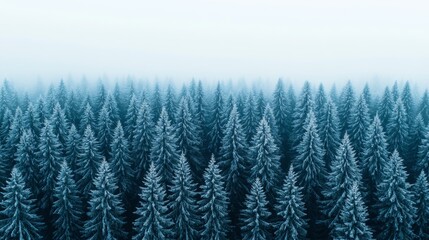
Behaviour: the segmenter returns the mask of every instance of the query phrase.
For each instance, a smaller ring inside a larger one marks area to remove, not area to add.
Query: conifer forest
[[[97,240],[112,239],[205,239],[210,240],[233,239],[337,239],[342,240],[429,239],[429,93],[421,83],[415,92],[409,82],[398,82],[373,89],[369,83],[359,88],[351,81],[342,86],[286,82],[280,79],[270,91],[256,88],[232,88],[223,82],[207,84],[203,81],[191,80],[183,84],[148,82],[144,84],[134,80],[106,84],[101,80],[92,89],[80,84],[70,84],[60,80],[40,90],[23,91],[7,79],[1,84],[0,97],[0,239]]]

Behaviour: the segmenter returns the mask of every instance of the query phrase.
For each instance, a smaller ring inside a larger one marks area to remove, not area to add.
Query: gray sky
[[[308,80],[330,82],[350,79],[355,81],[396,80],[429,81],[429,4],[424,1],[367,0],[353,1],[329,0],[325,1],[251,0],[197,0],[167,1],[126,0],[120,1],[92,0],[56,1],[41,0],[37,1],[5,0],[0,3],[0,77],[18,81],[29,81],[37,78],[52,79],[71,76],[79,78],[84,74],[90,79],[103,75],[114,77],[130,74],[138,77],[187,79],[193,77],[205,79],[276,79],[280,77],[294,81]]]

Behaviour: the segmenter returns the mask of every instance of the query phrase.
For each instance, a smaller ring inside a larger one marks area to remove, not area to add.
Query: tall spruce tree
[[[92,130],[90,126],[88,125],[82,138],[81,152],[79,153],[77,161],[77,170],[76,172],[78,176],[78,186],[83,196],[87,198],[89,193],[92,188],[92,181],[95,177],[99,166],[103,159],[103,156],[101,155],[99,143]]]
[[[145,172],[149,169],[150,159],[150,151],[153,138],[154,130],[153,132],[154,125],[150,107],[146,101],[143,101],[140,107],[137,118],[136,125],[134,128],[134,137],[131,144],[132,148],[132,154],[134,161],[133,167],[136,171],[136,175],[135,178],[138,182],[142,182]]]
[[[320,84],[315,97],[315,113],[319,124],[322,118],[323,118],[325,106],[327,103],[327,99],[323,84],[322,83]]]
[[[243,118],[243,128],[248,142],[249,144],[255,134],[257,129],[259,120],[258,116],[257,107],[257,103],[252,93],[250,93],[246,100],[244,109]]]
[[[401,94],[401,98],[404,105],[405,113],[406,111],[407,121],[408,125],[411,126],[413,122],[415,108],[414,103],[414,99],[412,95],[411,89],[409,81],[407,81],[404,86],[403,90]]]
[[[266,198],[265,192],[261,183],[258,177],[253,184],[249,194],[246,196],[245,207],[242,211],[241,215],[242,227],[241,227],[243,239],[262,240],[271,238],[270,230],[271,224],[269,218],[271,214],[269,211],[267,206],[269,203]]]
[[[277,188],[280,175],[281,172],[280,167],[280,159],[279,150],[275,142],[273,137],[268,123],[265,118],[262,118],[256,130],[256,135],[254,135],[250,148],[250,153],[249,158],[252,166],[251,171],[251,179],[259,178],[262,184],[266,190],[269,195],[273,195],[275,188]]]
[[[110,163],[112,171],[118,181],[118,186],[121,193],[127,193],[133,190],[133,181],[134,171],[130,154],[129,145],[128,141],[125,136],[121,123],[118,120],[117,126],[114,131],[113,136],[113,140],[110,147],[110,154],[111,158]]]
[[[82,116],[80,120],[80,124],[79,126],[81,135],[82,134],[85,132],[85,131],[88,125],[92,128],[90,129],[96,129],[96,120],[93,113],[91,105],[88,103],[87,103],[84,110],[83,111]]]
[[[179,148],[188,160],[192,170],[193,175],[197,177],[204,167],[202,154],[201,153],[202,148],[201,144],[202,142],[200,129],[197,126],[196,119],[193,117],[191,108],[189,110],[190,102],[190,97],[183,97],[179,104],[176,121],[176,128],[175,130]]]
[[[136,96],[133,94],[130,99],[126,113],[125,118],[124,126],[125,132],[125,134],[129,143],[133,142],[134,136],[135,131],[136,133],[137,122],[139,110],[139,105]]]
[[[201,200],[197,203],[199,203],[202,221],[201,235],[202,239],[210,240],[225,239],[228,233],[230,221],[229,220],[228,213],[229,199],[225,188],[225,184],[218,165],[215,161],[213,154],[207,168],[203,175],[204,179],[204,183],[201,187]]]
[[[330,167],[330,163],[336,158],[336,153],[337,149],[340,144],[340,128],[336,104],[328,97],[325,107],[322,112],[323,113],[321,119],[319,119],[320,124],[319,125],[320,138],[321,138],[325,152],[324,159],[325,165],[328,169]]]
[[[54,134],[56,135],[61,145],[62,151],[64,151],[68,133],[69,131],[69,123],[65,115],[64,111],[61,107],[60,103],[57,102],[53,110],[53,112],[50,119],[50,123],[53,129]]]
[[[385,171],[385,178],[377,187],[377,196],[379,201],[377,205],[378,212],[377,219],[383,225],[378,234],[378,239],[412,239],[416,236],[413,232],[413,227],[416,210],[414,206],[410,184],[406,182],[407,174],[403,166],[402,159],[399,155],[398,151],[394,150],[390,159],[390,163]]]
[[[361,173],[356,160],[355,152],[347,134],[346,133],[338,149],[336,157],[331,163],[330,170],[328,174],[326,184],[322,193],[323,193],[324,198],[322,203],[324,212],[328,218],[327,220],[329,228],[331,229],[331,236],[335,231],[335,226],[340,222],[340,213],[346,203],[347,195],[354,184],[361,181],[362,179]]]
[[[175,124],[177,108],[176,96],[175,91],[172,85],[170,84],[168,84],[166,93],[165,97],[165,101],[163,105],[164,106],[168,116],[173,125]]]
[[[0,238],[3,239],[19,240],[24,239],[42,239],[42,233],[44,226],[42,219],[36,212],[37,211],[31,191],[25,185],[23,177],[17,168],[13,168],[12,171],[11,176],[7,182],[7,184],[3,190],[2,200],[0,204],[2,209],[0,212],[1,217],[0,224]]]
[[[172,219],[174,223],[173,230],[175,238],[187,240],[190,239],[195,239],[198,235],[199,220],[198,207],[196,199],[197,195],[197,187],[192,178],[190,168],[188,163],[186,157],[182,154],[178,163],[175,169],[170,188],[169,202],[168,205],[170,218]]]
[[[37,155],[41,178],[40,179],[42,194],[43,195],[40,202],[42,209],[49,211],[52,205],[53,197],[52,193],[55,186],[56,177],[60,169],[60,165],[63,160],[63,156],[61,150],[61,145],[56,135],[54,134],[53,129],[49,120],[46,120],[44,126],[41,131],[39,142]]]
[[[165,108],[162,109],[159,119],[155,128],[155,136],[152,142],[152,146],[150,156],[151,161],[155,163],[156,168],[164,182],[169,182],[180,157],[178,150],[177,140],[174,134],[174,130],[171,124]]]
[[[429,223],[429,184],[425,172],[421,170],[421,172],[415,183],[412,188],[416,210],[416,215],[414,228],[414,232],[417,236],[417,239],[429,239],[429,227],[428,229]]]
[[[295,139],[294,146],[297,147],[303,138],[306,128],[305,124],[310,112],[314,111],[314,105],[311,88],[310,84],[307,80],[304,84],[301,94],[298,100],[297,104],[293,113],[293,139]],[[315,125],[317,121],[315,115]]]
[[[74,124],[72,124],[68,133],[67,138],[65,144],[65,158],[68,164],[68,165],[73,171],[77,169],[77,163],[81,149],[81,142],[82,138],[78,132]]]
[[[369,109],[366,102],[364,95],[361,95],[355,105],[351,116],[349,125],[350,127],[349,132],[351,141],[357,153],[357,158],[358,162],[361,162],[363,157],[365,139],[366,137],[366,132],[371,124],[370,120],[370,116]]]
[[[224,104],[223,95],[220,83],[218,84],[215,91],[213,100],[212,100],[208,125],[209,133],[208,131],[208,136],[210,140],[209,145],[209,151],[217,156],[219,152],[223,136],[222,132],[223,132],[225,122],[223,112],[224,114]]]
[[[333,239],[338,240],[349,240],[364,239],[368,240],[373,239],[372,230],[368,227],[366,223],[368,218],[368,213],[365,205],[359,190],[359,184],[355,182],[352,186],[348,191],[344,206],[342,208],[340,214],[340,218],[338,222],[335,226],[334,232],[332,235]]]
[[[127,235],[123,227],[125,223],[123,219],[123,214],[125,211],[121,201],[121,197],[118,191],[117,181],[112,172],[108,163],[104,159],[100,165],[95,179],[93,180],[94,188],[91,192],[90,205],[89,211],[87,212],[88,218],[84,225],[83,235],[87,239],[95,240],[98,239],[124,239]]]
[[[54,239],[62,239],[69,240],[80,239],[80,233],[82,229],[82,222],[81,218],[83,214],[82,203],[79,194],[79,190],[74,179],[74,175],[68,165],[66,161],[61,164],[61,168],[57,177],[53,195],[54,196],[53,211],[53,218],[55,229],[54,234]]]
[[[338,108],[339,112],[339,117],[341,124],[341,133],[342,135],[350,128],[349,126],[351,121],[353,108],[356,100],[355,98],[355,94],[354,89],[350,81],[348,81],[346,85],[343,89],[340,96]]]
[[[277,203],[275,205],[275,209],[280,219],[275,226],[276,226],[277,230],[275,232],[275,239],[305,239],[307,234],[307,223],[305,218],[306,216],[306,211],[303,199],[302,191],[303,189],[297,185],[297,177],[292,166],[291,166],[287,175],[284,181],[283,188],[279,192],[277,199]]]
[[[409,137],[408,133],[409,129],[407,113],[401,99],[398,99],[395,104],[393,110],[392,114],[389,120],[387,127],[388,140],[389,146],[389,150],[392,151],[396,149],[403,157],[407,152],[407,146]]]
[[[140,205],[134,213],[139,217],[133,222],[134,230],[133,240],[147,239],[149,240],[166,239],[172,236],[171,226],[174,224],[167,214],[168,210],[166,200],[166,195],[165,186],[162,182],[161,176],[157,172],[153,163],[151,163],[147,174],[144,180],[140,195]]]

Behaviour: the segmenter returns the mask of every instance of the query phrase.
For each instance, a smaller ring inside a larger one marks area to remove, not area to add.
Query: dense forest
[[[101,80],[94,89],[57,82],[40,92],[22,92],[7,80],[2,84],[0,95],[0,239],[259,239],[429,239],[429,187],[427,175],[429,170],[429,92],[413,92],[408,82],[385,87],[384,92],[376,93],[367,85],[358,91],[350,81],[341,89],[325,85],[313,86],[306,81],[300,90],[279,80],[272,91],[232,89],[221,82],[214,86],[193,80],[183,85],[149,83],[144,87],[133,80],[107,87]]]

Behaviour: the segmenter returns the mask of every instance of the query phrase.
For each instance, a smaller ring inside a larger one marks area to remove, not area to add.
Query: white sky
[[[47,79],[71,76],[79,78],[84,74],[90,79],[102,75],[113,77],[124,76],[128,74],[139,77],[221,79],[276,79],[281,77],[295,81],[309,80],[330,82],[343,80],[370,81],[375,79],[423,81],[429,82],[429,5],[426,1],[366,0],[354,1],[334,0],[320,1],[294,0],[177,0],[173,1],[155,0],[148,1],[66,0],[11,1],[0,0],[0,77],[18,81],[30,81],[39,77]]]

